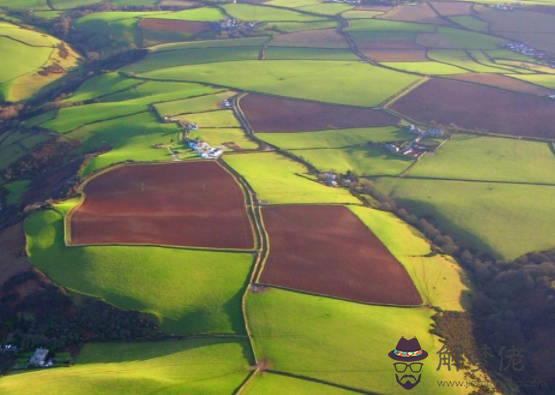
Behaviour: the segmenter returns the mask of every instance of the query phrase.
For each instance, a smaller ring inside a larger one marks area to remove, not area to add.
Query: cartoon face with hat
[[[398,362],[394,362],[396,380],[399,385],[408,390],[412,389],[420,383],[423,364],[421,361],[428,357],[428,353],[422,349],[417,339],[416,338],[408,339],[401,337],[395,349],[390,352],[388,356]]]

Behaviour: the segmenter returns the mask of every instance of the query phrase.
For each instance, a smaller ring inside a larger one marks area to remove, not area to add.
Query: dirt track
[[[398,112],[418,121],[428,123],[434,121],[444,125],[453,124],[464,129],[485,132],[539,138],[555,138],[555,101],[546,97],[540,97],[512,92],[472,83],[445,79],[431,79],[395,102],[391,107]]]
[[[243,192],[230,174],[216,162],[182,162],[176,163],[125,166],[114,169],[91,180],[85,187],[86,201],[71,215],[71,244],[146,244],[214,248],[247,249],[253,248],[253,234],[246,210]]]
[[[287,205],[263,207],[263,219],[270,238],[270,253],[260,280],[264,284],[271,285],[368,303],[403,305],[419,305],[422,301],[412,281],[403,267],[357,217],[343,206],[303,205]]]
[[[302,132],[332,129],[340,129],[391,125],[398,123],[398,119],[386,112],[381,110],[336,105],[254,94],[250,94],[241,100],[240,106],[255,132]]]

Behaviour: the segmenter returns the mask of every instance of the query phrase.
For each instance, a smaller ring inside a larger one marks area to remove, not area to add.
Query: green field
[[[154,147],[158,144],[170,144],[177,141],[179,129],[175,124],[160,124],[153,115],[147,112],[102,122],[80,128],[69,134],[67,136],[84,142],[82,149],[86,151],[101,151],[107,147],[112,147],[109,151],[101,153],[88,161],[82,172],[83,176],[124,161],[167,161],[172,158],[166,149]]]
[[[103,97],[103,102],[63,108],[58,111],[55,119],[49,120],[41,124],[42,127],[54,130],[60,133],[65,134],[73,131],[80,127],[137,113],[147,111],[151,104],[166,102],[216,92],[211,88],[197,84],[160,82],[147,82],[142,84],[132,85],[128,88]],[[82,94],[78,92],[78,96],[91,94],[89,88],[84,86]]]
[[[51,55],[55,51],[54,47],[58,42],[54,37],[31,30],[25,29],[13,24],[0,21],[0,52],[3,55],[2,66],[0,70],[0,102],[5,101],[16,101],[27,98],[34,91],[28,92],[17,86],[18,79],[28,76],[35,75],[41,68],[49,63]],[[39,75],[34,78],[40,80]]]
[[[228,128],[239,128],[240,124],[232,110],[218,110],[216,111],[211,111],[202,113],[188,114],[177,116],[173,119],[183,120],[181,121],[196,123],[201,128],[213,128],[217,127]]]
[[[162,116],[169,116],[181,114],[188,114],[220,109],[223,101],[230,98],[237,93],[230,91],[225,91],[223,92],[211,95],[204,95],[193,98],[191,98],[174,101],[159,103],[154,105],[157,112]]]
[[[477,32],[465,30],[456,29],[448,27],[438,27],[432,36],[425,34],[418,36],[417,43],[423,46],[434,48],[457,49],[478,50],[476,49],[491,50],[502,48],[506,41],[506,40],[500,38]]]
[[[311,16],[306,14],[300,13],[293,10],[289,10],[262,6],[247,4],[225,4],[223,7],[228,14],[235,18],[248,21],[271,22],[279,21],[300,22],[309,22],[324,19],[321,17]]]
[[[242,175],[256,192],[257,196],[262,202],[274,204],[297,203],[359,203],[346,189],[332,188],[319,183],[310,177],[305,167],[277,153],[271,153],[264,153],[228,155],[224,157],[225,162]]]
[[[258,148],[258,144],[248,139],[244,131],[239,128],[221,128],[217,129],[203,128],[200,130],[191,132],[189,136],[191,138],[199,138],[205,141],[214,147],[221,146],[225,143],[232,143],[242,149],[254,149]]]
[[[555,198],[555,187],[496,183],[410,179],[383,178],[377,180],[376,187],[382,192],[388,194],[419,215],[431,216],[440,227],[456,237],[464,245],[488,252],[499,258],[506,259],[514,259],[528,252],[546,250],[553,247],[553,235],[555,231],[555,224],[552,220],[552,209]]]
[[[555,74],[531,74],[529,75],[513,75],[513,77],[518,78],[537,85],[544,86],[551,89],[555,89]]]
[[[345,148],[302,150],[291,150],[293,154],[303,159],[322,171],[332,171],[338,173],[344,173],[351,171],[358,175],[372,176],[381,175],[399,175],[413,163],[413,160],[391,154],[382,146],[368,145]]]
[[[440,349],[441,344],[438,338],[430,334],[433,311],[427,308],[404,308],[371,306],[275,289],[268,289],[263,292],[248,295],[248,318],[252,329],[257,359],[265,361],[273,369],[344,385],[370,392],[381,393],[398,393],[399,388],[395,380],[392,361],[387,355],[395,346],[401,335],[410,338],[416,336],[424,349],[430,354],[429,361],[424,365],[422,382],[410,392],[418,394],[443,394],[466,393],[467,389],[450,389],[442,391],[436,384],[437,379],[462,379],[462,372],[441,370],[436,372],[437,361],[435,353]]]
[[[321,171],[332,171],[342,173],[351,171],[359,175],[398,175],[410,165],[413,161],[390,154],[381,144],[385,142],[405,140],[410,136],[399,127],[391,126],[389,127],[364,128],[311,132],[289,133],[257,133],[257,137],[290,152],[294,155],[308,162]]]
[[[439,148],[435,153],[425,155],[407,174],[412,177],[426,177],[450,179],[517,182],[530,183],[549,183],[555,185],[555,155],[547,142],[537,142],[513,139],[461,134],[457,134]]]
[[[116,72],[109,73],[105,73],[88,79],[69,97],[68,101],[73,102],[79,102],[94,99],[127,89],[138,85],[144,83],[144,81],[124,77]]]
[[[230,46],[228,47],[200,48],[188,48],[168,50],[154,52],[146,57],[145,59],[125,67],[121,70],[128,72],[135,73],[142,73],[179,66],[232,61],[250,60],[254,60],[258,59],[260,49],[255,46],[240,46],[236,47]]]
[[[259,394],[272,395],[280,395],[285,393],[292,394],[305,394],[334,395],[343,395],[352,394],[353,392],[336,387],[311,381],[290,377],[283,375],[264,372],[256,375],[246,388],[245,393],[255,395]]]
[[[382,62],[383,65],[402,71],[404,71],[426,75],[442,75],[463,74],[468,71],[456,66],[434,61],[416,61],[414,62]]]
[[[251,91],[333,103],[367,106],[377,106],[420,79],[417,77],[357,62],[333,61],[313,61],[307,60],[289,61],[270,60],[266,61],[248,61],[226,62],[177,67],[153,71],[141,74],[142,77],[166,80],[201,82]]]
[[[339,148],[350,147],[365,144],[369,142],[378,143],[407,140],[410,136],[405,130],[395,126],[387,127],[361,128],[350,129],[330,130],[311,132],[289,133],[256,133],[257,137],[271,144],[287,150],[318,149]]]
[[[238,387],[248,374],[249,363],[246,357],[249,353],[245,342],[239,340],[199,338],[186,340],[143,343],[102,343],[86,345],[77,359],[75,366],[41,370],[7,376],[0,379],[0,393],[19,395],[64,394],[99,395],[118,394],[149,394],[160,393],[177,395],[182,394],[212,394],[231,393]],[[42,385],[29,385],[32,381]]]
[[[470,53],[462,50],[443,50],[434,50],[428,51],[428,57],[433,60],[458,67],[469,71],[483,73],[498,73],[508,71],[503,68],[499,68],[478,63],[477,61],[470,56]]]
[[[265,59],[272,60],[294,60],[298,59],[305,60],[358,60],[357,56],[352,52],[346,49],[322,48],[304,48],[284,47],[272,46],[265,50]]]
[[[36,212],[25,221],[28,254],[33,264],[58,284],[76,292],[97,297],[121,308],[152,313],[160,319],[162,331],[183,335],[214,333],[245,333],[241,311],[241,293],[247,281],[253,258],[251,254],[241,253],[211,252],[157,247],[110,247],[66,247],[64,241],[63,215],[51,210]],[[63,208],[67,211],[69,202]]]
[[[459,16],[455,16],[449,17],[450,20],[468,29],[477,31],[482,32],[487,32],[488,28],[488,23],[474,16],[468,15],[463,15]]]

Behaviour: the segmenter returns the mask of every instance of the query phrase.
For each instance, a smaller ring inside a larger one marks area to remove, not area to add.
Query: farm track
[[[257,355],[253,337],[248,317],[247,308],[247,300],[251,288],[255,283],[259,272],[268,253],[268,247],[269,243],[267,234],[264,228],[262,221],[261,208],[255,192],[246,179],[242,176],[224,161],[219,161],[236,179],[241,186],[245,194],[247,203],[247,211],[254,224],[256,245],[257,245],[254,262],[247,285],[242,296],[241,306],[245,328],[254,364],[254,369],[236,391],[235,394],[241,394],[249,382],[259,372],[261,362]]]

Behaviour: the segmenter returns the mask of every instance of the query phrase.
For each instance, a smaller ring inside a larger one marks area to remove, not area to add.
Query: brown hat
[[[396,348],[389,353],[389,357],[395,360],[405,362],[413,362],[422,360],[428,357],[428,353],[422,349],[417,339],[418,338],[407,339],[402,336],[397,344]]]

